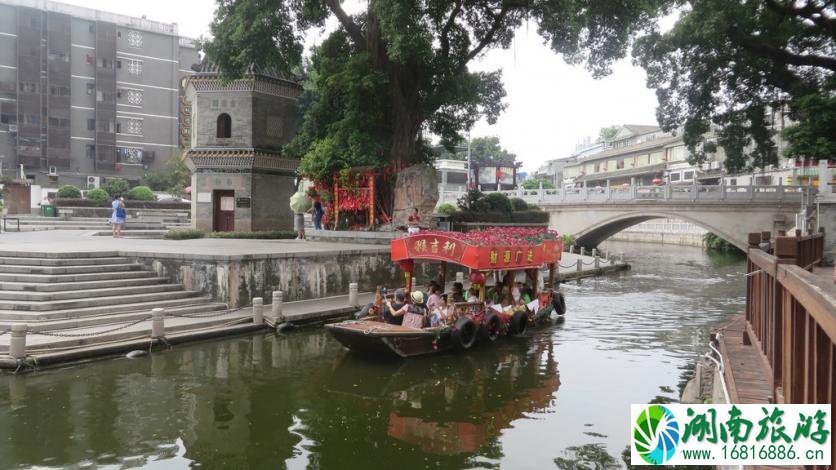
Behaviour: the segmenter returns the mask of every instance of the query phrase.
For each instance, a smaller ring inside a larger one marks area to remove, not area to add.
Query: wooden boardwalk
[[[725,378],[732,403],[749,403],[753,404],[774,402],[771,380],[772,375],[756,341],[747,331],[746,321],[743,314],[739,314],[718,328],[720,349],[725,366]],[[751,340],[746,342],[746,336]]]

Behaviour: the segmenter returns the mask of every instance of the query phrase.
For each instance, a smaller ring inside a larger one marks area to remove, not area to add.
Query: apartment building
[[[0,0],[0,166],[4,174],[23,176],[34,184],[49,188],[72,184],[84,188],[95,187],[109,177],[120,177],[136,183],[148,171],[155,171],[180,150],[181,81],[200,60],[193,40],[179,37],[177,23],[169,24],[42,0]]]

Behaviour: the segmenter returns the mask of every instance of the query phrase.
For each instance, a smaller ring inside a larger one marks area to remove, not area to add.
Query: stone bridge
[[[674,218],[694,223],[720,236],[745,251],[747,244],[747,234],[751,232],[789,230],[796,226],[796,217],[810,202],[808,187],[793,186],[666,185],[662,186],[633,186],[602,188],[586,188],[501,191],[510,197],[519,197],[539,206],[550,213],[550,227],[562,233],[576,235],[577,244],[591,249],[612,235],[630,226],[655,218]]]

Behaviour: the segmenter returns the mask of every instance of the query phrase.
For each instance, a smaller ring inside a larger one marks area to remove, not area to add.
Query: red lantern
[[[470,279],[470,280],[472,284],[481,285],[485,282],[485,277],[484,273],[477,271],[471,272]]]
[[[662,179],[657,177],[652,180],[652,183],[655,185],[660,185],[664,182],[663,181]]]

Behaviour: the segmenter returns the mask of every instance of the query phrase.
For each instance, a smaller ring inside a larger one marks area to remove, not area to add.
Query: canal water
[[[118,358],[16,376],[0,375],[0,468],[119,468],[142,467],[158,469],[208,468],[439,469],[482,468],[522,469],[623,467],[622,455],[629,441],[629,404],[676,400],[693,360],[706,351],[708,332],[730,315],[741,310],[744,302],[743,259],[707,254],[697,248],[611,243],[609,249],[624,252],[634,269],[627,273],[562,285],[569,311],[565,322],[462,355],[452,355],[402,362],[371,362],[346,352],[320,328],[285,335],[263,334],[179,347],[140,359]]]

